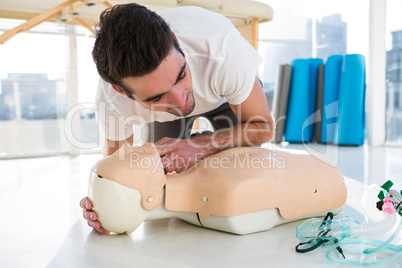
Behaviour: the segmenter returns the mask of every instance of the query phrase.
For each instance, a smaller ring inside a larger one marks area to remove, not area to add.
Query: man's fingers
[[[194,165],[195,162],[191,161],[190,160],[192,159],[187,159],[187,162],[184,161],[183,160],[181,164],[176,167],[175,172],[177,173],[181,173],[185,171],[193,165]]]
[[[174,153],[167,153],[169,154],[165,154],[161,159],[162,163],[163,166],[167,168],[169,166],[173,164],[174,166],[174,162],[177,160],[178,156],[173,154]]]
[[[83,216],[86,220],[91,221],[95,221],[97,219],[97,215],[96,213],[92,211],[84,210],[83,212]]]
[[[175,158],[173,161],[169,161],[165,166],[165,168],[169,174],[170,173],[173,172],[176,168],[177,162],[176,164],[177,160]]]
[[[168,147],[165,145],[161,145],[163,146],[157,146],[157,149],[160,156],[162,157],[162,156],[167,154],[171,152],[172,151],[172,147]]]
[[[97,232],[102,233],[104,232],[104,230],[101,226],[100,222],[98,221],[87,221],[87,222],[89,226],[94,228]]]
[[[97,221],[97,214],[93,211],[90,210],[93,206],[91,201],[90,201],[87,196],[80,201],[80,207],[83,208],[83,216],[87,221],[88,225],[94,228],[97,232],[102,233],[104,232],[104,230],[101,226],[101,225],[99,221]]]
[[[171,161],[167,158],[165,154],[161,156],[161,161],[163,166],[166,167],[170,162]]]
[[[166,166],[166,170],[170,173],[174,171],[175,171],[178,173],[179,173],[187,169],[189,159],[187,159],[187,161],[182,157],[176,157]]]
[[[85,208],[85,203],[84,203],[86,198],[84,198],[80,200],[80,206],[81,208]]]
[[[102,231],[103,233],[103,228],[101,228],[101,225],[99,221],[87,221],[87,222],[89,226],[95,228],[93,229],[97,229],[95,230],[101,233]]]
[[[185,171],[187,169],[186,165],[182,165],[178,167],[175,169],[176,174],[177,173],[180,173]]]
[[[83,198],[80,202],[80,204],[81,208],[86,209],[92,209],[92,203],[93,202],[89,201],[88,197]]]

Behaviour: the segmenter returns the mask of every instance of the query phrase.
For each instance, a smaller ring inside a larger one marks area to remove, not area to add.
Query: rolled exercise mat
[[[308,131],[308,136],[310,141],[313,141],[314,137],[316,124],[317,124],[316,119],[316,113],[319,108],[317,105],[318,88],[319,72],[319,67],[323,64],[323,60],[318,58],[312,58],[314,59],[309,59],[310,63],[310,86],[309,84],[310,90],[309,116],[303,125],[304,131],[305,136]]]
[[[277,67],[275,88],[274,91],[273,102],[272,107],[272,111],[275,121],[276,128],[275,129],[275,134],[274,139],[271,141],[275,143],[279,143],[282,141],[284,133],[286,118],[288,98],[292,68],[291,64],[282,64]]]
[[[291,62],[292,68],[292,74],[288,102],[287,116],[285,126],[285,140],[291,142],[299,143],[304,142],[311,142],[313,137],[314,129],[314,119],[309,122],[315,110],[316,91],[318,67],[322,64],[322,59],[297,59]]]
[[[325,65],[323,64],[319,66],[318,75],[317,89],[316,108],[315,122],[314,135],[314,141],[319,142],[321,142],[322,124],[321,115],[322,117],[323,101],[323,97],[324,81]]]
[[[322,115],[322,124],[321,143],[333,143],[334,141],[336,126],[335,128],[338,118],[338,101],[340,80],[341,74],[342,64],[344,56],[342,55],[333,55],[328,58],[325,65],[324,80],[323,104]]]
[[[366,87],[365,80],[365,59],[363,55],[357,54],[351,54],[345,56],[343,61],[342,68],[339,91],[339,102],[337,131],[335,131],[335,143],[341,145],[362,145],[364,142],[365,116],[364,112],[365,92]]]

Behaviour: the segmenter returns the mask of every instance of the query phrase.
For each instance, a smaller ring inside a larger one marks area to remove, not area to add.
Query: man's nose
[[[179,108],[184,106],[185,105],[187,96],[186,92],[182,87],[178,86],[174,86],[170,92],[170,103],[171,105]]]

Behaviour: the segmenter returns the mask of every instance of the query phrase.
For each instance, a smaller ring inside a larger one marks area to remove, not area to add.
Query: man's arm
[[[256,78],[251,93],[245,101],[238,105],[229,105],[239,120],[239,124],[228,129],[217,132],[215,139],[215,143],[220,147],[224,147],[220,151],[233,147],[246,146],[253,146],[260,145],[271,140],[274,137],[275,127],[263,89],[257,77]]]
[[[164,138],[156,143],[158,147],[160,154],[166,156],[161,160],[168,172],[182,172],[200,160],[207,156],[230,148],[242,146],[252,146],[259,145],[270,140],[274,137],[274,125],[272,117],[270,113],[266,98],[261,85],[256,77],[251,93],[245,101],[238,105],[230,105],[233,111],[240,121],[238,125],[212,133],[198,135],[189,139],[180,140],[169,138]]]

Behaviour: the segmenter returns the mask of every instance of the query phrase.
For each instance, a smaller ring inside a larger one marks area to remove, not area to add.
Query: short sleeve
[[[258,69],[258,66],[262,63],[262,58],[258,53],[240,34],[236,29],[235,29],[226,34],[222,42],[221,61],[215,75],[214,83],[217,93],[221,96],[226,98],[230,104],[236,105],[245,101],[251,92],[254,84]]]

